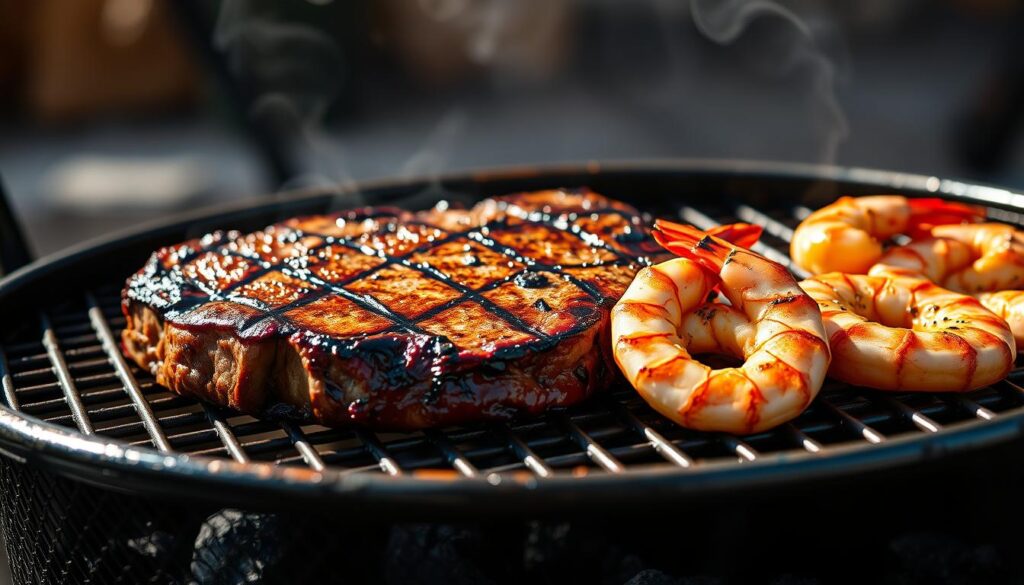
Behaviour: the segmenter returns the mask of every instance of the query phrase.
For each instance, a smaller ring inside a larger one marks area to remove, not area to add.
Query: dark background
[[[0,2],[0,171],[36,251],[44,253],[178,210],[292,187],[400,175],[432,175],[471,167],[587,160],[688,157],[769,159],[862,166],[966,178],[1017,187],[1024,185],[1021,7],[1010,1],[751,2],[564,0],[432,0],[371,2],[236,0],[218,3],[109,0]]]

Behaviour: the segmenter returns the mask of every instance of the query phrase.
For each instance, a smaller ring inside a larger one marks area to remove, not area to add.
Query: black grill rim
[[[243,464],[197,456],[162,454],[152,449],[118,446],[0,408],[0,454],[93,485],[121,492],[222,502],[231,506],[280,509],[305,509],[314,504],[355,511],[357,516],[426,518],[438,516],[461,517],[486,508],[489,516],[508,517],[527,511],[533,514],[570,514],[575,510],[643,498],[642,506],[662,500],[768,487],[878,472],[1006,442],[1024,436],[1024,410],[989,421],[968,422],[930,435],[909,435],[891,438],[884,445],[860,444],[830,448],[827,458],[809,452],[763,455],[756,461],[739,465],[731,463],[705,463],[695,468],[682,470],[667,466],[633,466],[629,474],[594,474],[583,477],[559,475],[540,480],[526,473],[471,478],[454,476],[436,479],[289,468],[262,462]]]
[[[221,501],[234,506],[307,507],[313,502],[376,516],[456,516],[487,508],[489,516],[512,516],[527,510],[534,513],[555,512],[641,499],[647,503],[678,497],[825,479],[877,471],[928,461],[1020,438],[1024,433],[1024,407],[1001,414],[996,420],[959,423],[931,434],[894,436],[883,444],[862,443],[829,447],[827,457],[808,452],[766,454],[744,465],[707,463],[688,469],[659,466],[633,466],[628,474],[555,475],[541,480],[529,473],[515,472],[476,477],[431,478],[313,470],[256,462],[243,464],[205,457],[163,453],[84,435],[0,406],[0,455],[39,466],[65,476],[116,491]],[[594,176],[667,175],[714,175],[766,181],[782,179],[859,184],[879,192],[915,192],[1011,209],[1024,209],[1024,195],[994,187],[907,173],[789,163],[716,160],[671,160],[506,168],[426,178],[366,182],[341,191],[316,189],[210,209],[143,226],[83,244],[20,269],[0,281],[0,303],[4,303],[45,274],[54,274],[88,258],[208,220],[290,208],[356,189],[382,195],[383,200],[441,184],[456,191],[478,191],[482,184],[513,185],[522,190],[555,186],[561,178]]]

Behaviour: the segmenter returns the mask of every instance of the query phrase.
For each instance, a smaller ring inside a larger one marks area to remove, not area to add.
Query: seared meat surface
[[[413,429],[532,413],[575,403],[608,384],[615,375],[608,356],[608,312],[636,274],[658,251],[633,208],[590,192],[545,191],[487,199],[467,211],[439,207],[416,213],[390,208],[371,208],[288,220],[254,233],[220,232],[157,251],[140,271],[129,278],[122,298],[127,325],[123,335],[124,351],[169,389],[257,415],[284,404],[325,425],[357,423],[376,428]]]

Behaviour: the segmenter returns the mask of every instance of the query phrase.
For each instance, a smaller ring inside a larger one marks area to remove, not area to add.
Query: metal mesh
[[[628,388],[618,388],[583,405],[540,418],[505,424],[472,426],[413,433],[383,433],[354,429],[331,429],[317,425],[255,419],[170,393],[119,353],[117,338],[122,326],[119,283],[97,289],[41,313],[36,327],[3,346],[8,382],[5,386],[8,401],[22,412],[61,425],[135,445],[181,453],[295,465],[397,475],[423,469],[445,469],[465,476],[525,469],[543,477],[552,473],[590,471],[626,474],[639,463],[689,468],[711,462],[756,460],[761,454],[790,450],[820,452],[851,442],[881,443],[890,437],[907,433],[932,433],[957,422],[995,417],[1024,403],[1024,390],[1018,384],[1019,370],[997,385],[967,394],[882,394],[829,382],[818,400],[794,422],[771,431],[745,437],[693,432],[680,428],[656,414]],[[765,225],[766,233],[754,249],[793,268],[785,252],[793,226],[806,211],[800,208],[770,215],[745,205],[727,209],[683,207],[680,217],[704,229],[720,222],[746,221]]]
[[[116,339],[125,322],[120,312],[120,282],[114,282],[47,308],[4,343],[0,356],[5,402],[19,412],[86,433],[163,451],[229,459],[396,475],[428,470],[466,477],[522,470],[542,478],[555,474],[628,474],[655,466],[674,467],[680,474],[710,463],[740,465],[776,452],[809,452],[824,455],[837,446],[860,443],[879,444],[899,435],[935,433],[960,422],[993,419],[1024,404],[1020,367],[999,384],[968,394],[885,394],[829,382],[808,410],[792,422],[770,431],[744,437],[687,431],[660,417],[628,388],[617,388],[582,405],[529,420],[409,433],[378,433],[362,429],[331,429],[311,424],[256,419],[175,395],[155,384],[151,377],[121,356]],[[5,459],[2,467],[3,527],[16,579],[20,582],[251,582],[252,575],[271,583],[274,575],[316,574],[321,565],[307,553],[294,555],[305,560],[292,566],[289,542],[308,542],[325,529],[318,519],[174,505],[116,494],[70,481]],[[755,250],[792,268],[786,253],[793,226],[808,210],[797,208],[768,213],[741,204],[734,207],[684,207],[681,218],[700,227],[740,220],[764,225],[767,231]]]

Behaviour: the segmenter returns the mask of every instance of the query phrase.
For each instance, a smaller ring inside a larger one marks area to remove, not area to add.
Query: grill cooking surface
[[[125,324],[118,305],[122,274],[117,274],[106,284],[40,313],[32,326],[3,345],[3,388],[6,401],[14,410],[88,434],[165,452],[311,468],[429,478],[492,477],[493,473],[524,471],[535,477],[622,475],[672,472],[682,475],[765,460],[780,461],[795,454],[821,458],[846,449],[884,444],[896,438],[937,434],[963,423],[999,419],[1024,408],[1024,387],[1019,385],[1024,369],[1015,369],[1005,381],[969,394],[884,394],[828,381],[817,400],[799,418],[772,431],[744,437],[687,431],[658,416],[629,387],[617,387],[576,407],[506,424],[490,424],[407,433],[379,433],[358,429],[330,429],[316,425],[255,419],[175,395],[156,385],[149,375],[124,359],[117,347],[116,334]],[[767,226],[755,250],[805,276],[791,266],[786,252],[793,228],[809,209],[787,206],[764,211],[743,204],[723,206],[720,201],[704,206],[685,206],[678,210],[680,218],[702,228],[740,220]]]

